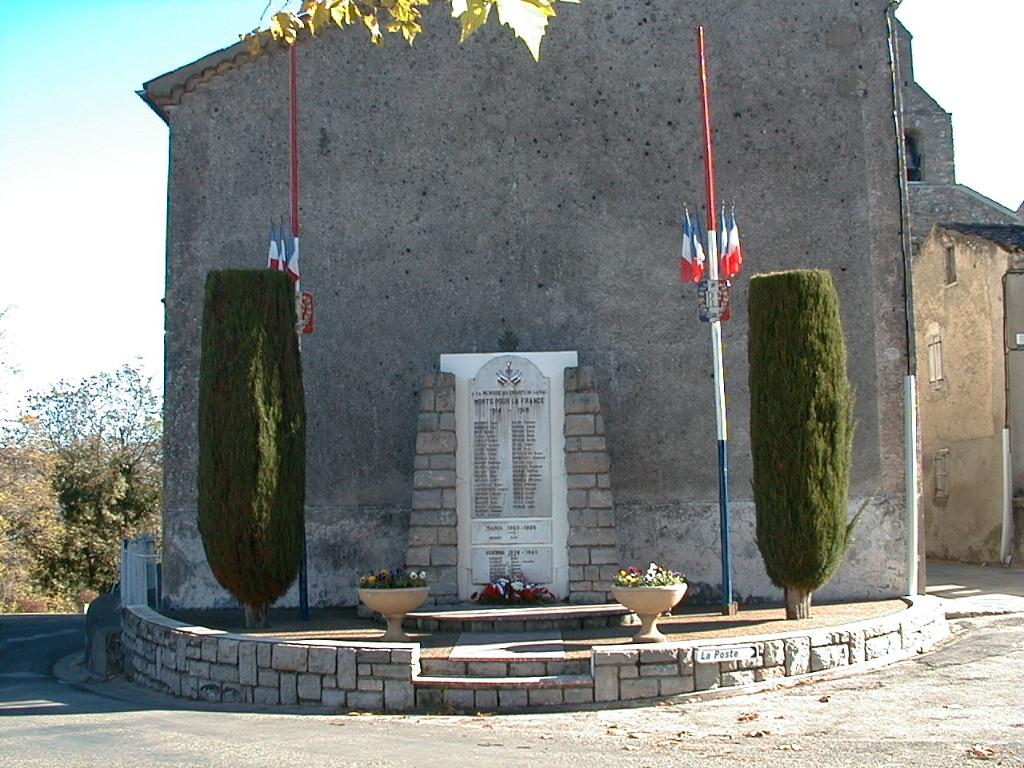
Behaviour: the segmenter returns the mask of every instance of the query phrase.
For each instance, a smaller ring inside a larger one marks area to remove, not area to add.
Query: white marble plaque
[[[506,577],[542,584],[550,584],[553,577],[552,548],[548,546],[528,547],[509,547],[494,546],[490,547],[472,547],[472,580],[474,584],[487,584],[497,578]]]
[[[472,519],[550,517],[552,513],[550,438],[551,429],[549,381],[529,359],[512,355],[496,357],[484,364],[470,384],[470,431],[472,466]]]
[[[523,544],[550,544],[552,540],[552,528],[550,519],[515,521],[514,520],[472,521],[472,541],[473,545],[510,543]]]
[[[499,577],[517,576],[548,587],[559,599],[567,596],[569,587],[567,486],[564,445],[564,370],[578,365],[578,355],[571,351],[457,354],[441,356],[438,370],[455,375],[457,455],[456,509],[458,521],[458,570],[459,598],[469,600],[486,582]]]

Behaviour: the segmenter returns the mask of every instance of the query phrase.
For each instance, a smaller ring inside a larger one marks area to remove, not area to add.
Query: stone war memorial
[[[718,187],[742,221],[746,262],[731,291],[731,318],[723,327],[729,430],[733,589],[742,605],[782,600],[767,577],[755,542],[749,431],[746,289],[751,274],[806,267],[829,270],[838,291],[856,399],[850,510],[866,507],[843,565],[816,599],[873,599],[902,595],[908,586],[903,394],[908,344],[903,272],[900,151],[894,119],[894,66],[886,1],[794,3],[749,0],[724,13],[706,2],[604,0],[559,8],[538,63],[496,23],[459,46],[459,25],[433,4],[416,43],[370,47],[359,32],[332,29],[297,40],[302,287],[316,295],[316,330],[301,341],[307,419],[306,514],[309,602],[314,607],[355,606],[354,585],[363,572],[403,564],[426,573],[436,605],[463,603],[497,576],[525,577],[571,603],[606,603],[618,567],[658,562],[687,574],[690,602],[714,604],[721,585],[715,410],[708,325],[699,321],[696,289],[678,279],[683,205],[698,211],[704,199],[701,124],[693,29],[704,23],[709,47]],[[212,578],[197,527],[197,397],[204,279],[210,270],[265,267],[267,226],[287,213],[289,194],[289,54],[273,44],[255,55],[239,43],[145,83],[141,96],[169,126],[169,203],[166,262],[165,491],[162,605],[173,610],[231,606],[234,599]],[[297,605],[296,586],[278,604]]]

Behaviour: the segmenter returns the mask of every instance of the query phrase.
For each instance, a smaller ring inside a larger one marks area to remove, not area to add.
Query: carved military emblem
[[[516,387],[522,382],[522,371],[518,369],[513,370],[511,361],[508,361],[504,371],[500,370],[496,372],[497,383],[501,386],[511,386]]]

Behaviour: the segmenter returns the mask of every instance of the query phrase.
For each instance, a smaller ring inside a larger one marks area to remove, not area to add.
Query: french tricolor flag
[[[300,279],[299,258],[299,239],[296,235],[286,238],[286,243],[291,246],[286,250],[286,258],[284,266],[284,270],[289,276],[294,284],[298,284]]]
[[[730,211],[728,224],[723,214],[722,226],[723,230],[723,246],[720,267],[721,277],[725,279],[731,279],[738,275],[742,267],[743,258],[738,229],[734,211]]]
[[[268,269],[278,271],[283,268],[279,240],[273,223],[271,223],[270,228],[268,258],[267,265]]]
[[[697,283],[703,278],[705,256],[699,233],[699,218],[694,225],[689,216],[688,209],[684,209],[682,253],[680,260],[680,278],[683,283]]]

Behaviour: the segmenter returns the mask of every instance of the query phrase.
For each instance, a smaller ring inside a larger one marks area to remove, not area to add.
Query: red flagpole
[[[710,107],[707,74],[704,28],[701,24],[697,29],[699,61],[699,75],[702,106],[704,147],[706,178],[706,186],[708,205],[708,230],[717,231],[717,212],[715,186]]]
[[[297,62],[296,53],[297,43],[293,43],[289,48],[290,141],[290,220],[293,237],[299,237],[298,174],[298,148],[297,144],[298,124],[297,81]]]

